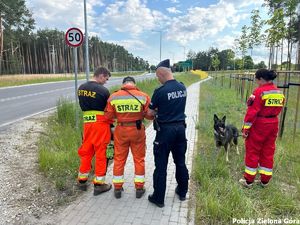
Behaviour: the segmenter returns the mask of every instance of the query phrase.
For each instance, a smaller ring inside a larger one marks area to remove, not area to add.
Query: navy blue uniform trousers
[[[168,164],[169,153],[172,152],[173,159],[176,166],[176,170],[175,174],[176,180],[178,184],[178,194],[185,197],[188,190],[188,183],[189,177],[188,170],[185,163],[185,155],[187,147],[187,141],[185,131],[185,126],[184,122],[179,124],[160,124],[160,131],[157,131],[153,149],[154,153],[155,169],[153,175],[153,186],[154,190],[153,197],[160,203],[164,203],[166,187],[167,168]]]

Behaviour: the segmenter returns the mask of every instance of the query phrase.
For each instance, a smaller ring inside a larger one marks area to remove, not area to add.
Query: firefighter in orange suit
[[[106,160],[106,149],[111,137],[110,126],[111,121],[104,117],[104,111],[110,94],[108,90],[103,86],[110,77],[110,73],[105,67],[101,67],[96,69],[92,80],[80,85],[78,92],[79,103],[83,113],[83,140],[82,144],[78,150],[78,154],[80,158],[80,164],[78,176],[78,185],[81,190],[87,190],[87,184],[88,176],[92,166],[92,160],[95,156],[94,180],[93,178],[94,188],[94,195],[98,195],[111,189],[111,184],[106,184],[105,181],[107,158]]]
[[[245,157],[245,169],[244,178],[239,181],[243,186],[250,188],[258,171],[260,174],[260,185],[263,187],[267,186],[272,176],[275,148],[275,143],[278,131],[278,115],[281,111],[283,107],[285,98],[281,91],[273,84],[273,81],[277,76],[274,70],[260,69],[255,73],[256,83],[257,81],[258,86],[248,100],[247,103],[248,108],[244,120],[244,124],[242,130],[245,141],[246,154]]]
[[[114,192],[115,198],[121,198],[122,188],[124,181],[124,168],[130,148],[133,156],[135,171],[135,176],[134,180],[136,191],[136,198],[141,198],[145,191],[144,187],[145,177],[145,159],[146,143],[145,128],[142,122],[147,112],[150,101],[150,97],[138,89],[135,84],[135,79],[132,77],[125,77],[123,80],[123,84],[120,90],[112,94],[109,98],[106,110],[105,111],[105,115],[110,119],[117,118],[117,125],[114,132],[114,144],[115,148],[114,157],[113,176]],[[147,119],[153,119],[152,117]]]

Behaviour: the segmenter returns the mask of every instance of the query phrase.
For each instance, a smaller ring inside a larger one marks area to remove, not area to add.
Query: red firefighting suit
[[[106,149],[107,145],[110,141],[111,134],[110,131],[110,125],[111,121],[104,117],[104,110],[106,106],[107,100],[109,97],[109,92],[106,88],[99,84],[94,81],[90,81],[83,84],[79,87],[78,92],[79,103],[81,108],[83,112],[83,140],[82,144],[78,150],[78,154],[80,158],[80,165],[79,169],[78,178],[79,182],[84,182],[88,180],[88,176],[90,171],[92,167],[92,160],[95,155],[95,165],[94,172],[95,176],[92,182],[96,185],[105,183],[106,167],[107,160],[106,159]]]
[[[135,85],[130,84],[126,84],[122,86],[121,90],[117,91],[111,95],[108,101],[107,107],[104,114],[110,119],[117,118],[117,125],[114,132],[114,143],[115,149],[114,156],[113,179],[114,189],[121,189],[124,182],[124,169],[130,148],[133,156],[135,171],[135,175],[134,182],[137,189],[143,188],[145,180],[145,158],[146,144],[145,127],[141,122],[145,117],[150,103],[150,99],[148,95],[140,91]],[[138,121],[142,124],[139,130],[135,121]]]
[[[254,180],[257,172],[257,169],[260,174],[262,183],[268,183],[272,176],[273,163],[275,150],[275,141],[277,137],[278,129],[278,115],[281,111],[284,104],[284,96],[280,90],[272,83],[267,83],[255,89],[253,93],[249,98],[247,102],[248,108],[244,119],[243,132],[249,134],[245,141],[246,154],[245,157],[245,171],[244,176],[247,182],[251,184]]]

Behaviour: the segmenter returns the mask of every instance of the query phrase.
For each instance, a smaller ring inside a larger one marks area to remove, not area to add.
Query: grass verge
[[[0,78],[0,87],[16,86],[23,85],[40,83],[53,82],[63,81],[74,80],[74,74],[29,74],[27,75],[1,75]],[[133,76],[137,75],[141,75],[144,71],[129,71],[127,72],[112,72],[112,77]],[[82,73],[78,74],[78,79],[85,79],[86,75]],[[92,78],[92,74],[91,72],[91,76]]]
[[[41,136],[38,144],[39,148],[39,158],[40,168],[45,174],[48,177],[55,183],[57,189],[62,190],[72,189],[78,172],[79,158],[77,154],[77,150],[81,143],[81,137],[82,123],[81,119],[79,128],[75,129],[75,104],[65,99],[58,101],[56,114],[50,116],[45,126],[45,134]],[[137,83],[137,86],[143,91],[151,96],[154,90],[159,84],[157,79],[149,79]],[[200,80],[199,76],[188,73],[175,74],[176,79],[182,82],[187,86]],[[121,87],[113,87],[110,91],[116,90]],[[80,118],[82,118],[81,113],[80,114]]]
[[[197,184],[196,201],[196,216],[195,220],[196,224],[232,224],[234,218],[239,219],[243,218],[248,219],[254,219],[254,224],[258,224],[258,218],[271,219],[285,219],[283,218],[299,219],[300,211],[300,184],[299,180],[300,172],[300,152],[298,146],[300,145],[299,130],[293,144],[291,136],[291,128],[288,122],[284,137],[281,141],[277,140],[277,146],[275,158],[274,176],[268,188],[263,189],[257,185],[252,189],[245,189],[239,186],[238,179],[241,178],[244,170],[244,153],[243,140],[239,138],[239,146],[241,154],[237,155],[234,150],[230,151],[229,157],[230,163],[226,163],[224,150],[218,153],[215,152],[215,147],[213,135],[213,118],[214,112],[220,116],[227,115],[227,122],[236,125],[240,130],[246,108],[245,104],[240,102],[235,90],[229,89],[227,85],[222,86],[213,81],[210,81],[201,85],[198,131],[198,151],[194,163],[193,178]],[[287,116],[287,122],[294,116],[292,108]],[[295,95],[292,93],[290,97],[290,102],[295,101]]]

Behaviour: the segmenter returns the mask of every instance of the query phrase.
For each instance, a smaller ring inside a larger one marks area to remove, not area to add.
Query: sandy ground
[[[39,170],[38,159],[38,149],[36,144],[39,135],[43,133],[43,124],[49,112],[14,124],[10,126],[4,131],[0,131],[0,179],[2,185],[0,189],[0,224],[12,224],[25,225],[45,224],[49,225],[55,224],[55,214],[64,206],[64,202],[68,197],[65,193],[61,193],[56,190],[53,184],[49,182]]]

